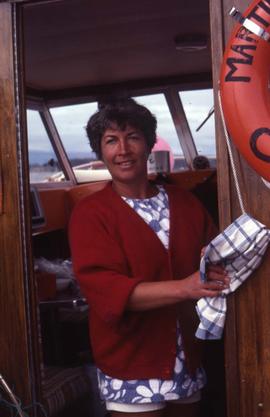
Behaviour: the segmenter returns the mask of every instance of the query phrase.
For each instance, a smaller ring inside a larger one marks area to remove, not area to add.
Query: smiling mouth
[[[117,165],[118,165],[125,168],[126,167],[130,167],[134,165],[135,161],[131,160],[126,161],[118,162]]]

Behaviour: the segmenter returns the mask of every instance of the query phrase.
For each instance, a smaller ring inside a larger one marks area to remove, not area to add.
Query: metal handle
[[[270,33],[269,33],[256,23],[249,19],[244,17],[240,11],[234,7],[233,6],[229,13],[230,17],[231,16],[252,33],[268,42],[270,38]]]

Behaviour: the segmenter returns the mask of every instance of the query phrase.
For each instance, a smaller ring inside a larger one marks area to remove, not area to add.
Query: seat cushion
[[[89,377],[86,372],[85,368],[81,366],[81,367],[68,368],[54,367],[44,367],[44,376],[42,384],[43,404],[49,416],[53,416],[70,404],[87,394],[91,395],[91,382]]]

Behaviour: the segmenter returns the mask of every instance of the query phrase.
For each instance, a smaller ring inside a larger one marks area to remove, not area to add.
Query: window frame
[[[207,82],[194,85],[185,85],[185,87],[178,85],[173,85],[159,88],[139,89],[131,90],[127,92],[130,96],[138,96],[158,94],[163,94],[167,103],[168,107],[177,135],[188,169],[192,171],[194,169],[192,163],[194,157],[199,155],[189,126],[187,117],[179,94],[181,91],[207,89],[212,87]],[[97,97],[90,96],[71,98],[65,100],[51,101],[44,102],[43,99],[31,97],[27,100],[27,109],[38,110],[54,151],[65,176],[66,180],[59,182],[34,183],[33,185],[37,184],[42,187],[58,187],[67,184],[82,184],[77,180],[61,138],[50,110],[52,108],[93,102],[97,101]]]

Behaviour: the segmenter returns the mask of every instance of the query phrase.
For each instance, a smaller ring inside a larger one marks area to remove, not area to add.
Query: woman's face
[[[147,177],[147,161],[149,153],[145,138],[141,131],[128,125],[122,130],[116,125],[112,125],[112,127],[108,128],[104,133],[101,140],[101,145],[102,159],[110,172],[114,181],[117,182],[117,181],[127,183],[137,182],[141,180],[145,180]]]

